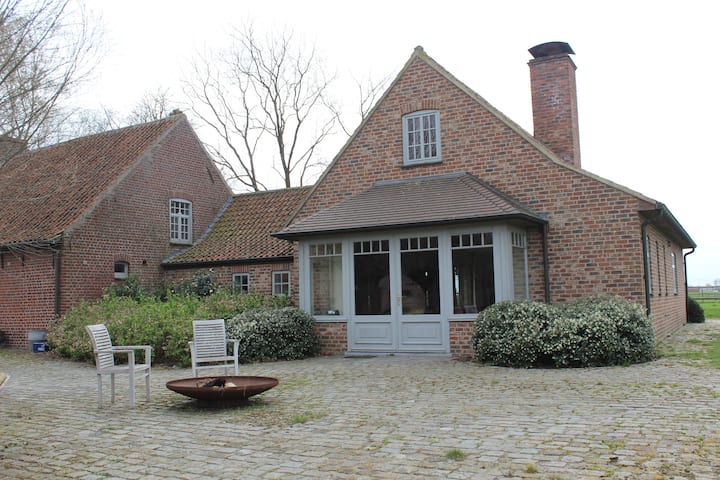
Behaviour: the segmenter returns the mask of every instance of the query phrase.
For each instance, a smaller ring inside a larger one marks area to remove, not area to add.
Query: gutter
[[[686,324],[689,319],[689,293],[687,275],[687,256],[695,252],[695,247],[691,247],[693,248],[688,252],[683,255],[683,263],[685,282],[686,309]]]
[[[544,223],[542,226],[543,257],[544,288],[545,290],[545,303],[549,304],[551,302],[550,287],[549,259],[548,232],[548,223]]]
[[[61,259],[62,257],[60,248],[54,252],[54,309],[55,319],[60,318],[61,302],[61,281],[60,277],[61,271]]]

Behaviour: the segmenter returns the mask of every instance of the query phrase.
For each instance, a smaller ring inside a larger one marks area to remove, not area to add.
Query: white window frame
[[[473,321],[478,314],[453,313],[452,266],[452,256],[451,237],[455,235],[492,233],[492,238],[495,296],[495,303],[514,299],[515,295],[512,262],[512,232],[516,233],[515,242],[522,236],[525,247],[525,289],[529,290],[529,279],[527,237],[526,232],[505,223],[493,224],[468,225],[446,228],[419,229],[410,231],[389,231],[382,237],[390,239],[390,252],[397,251],[397,255],[391,254],[391,263],[394,257],[399,261],[400,238],[411,236],[439,236],[439,265],[441,282],[441,314],[451,320]],[[311,280],[310,244],[341,242],[343,251],[342,275],[343,279],[343,315],[315,315],[316,320],[324,322],[341,322],[348,321],[354,311],[354,292],[351,287],[352,283],[354,254],[353,244],[357,241],[374,240],[378,235],[349,235],[345,237],[332,237],[313,240],[300,240],[299,245],[299,271],[300,279],[298,284],[300,307],[307,312],[312,312],[311,290],[308,286]]]
[[[192,202],[184,199],[175,198],[169,200],[169,218],[170,242],[177,244],[192,244]],[[175,211],[179,209],[186,210],[187,213]],[[188,230],[185,234],[182,230],[184,226]]]
[[[404,115],[402,119],[403,145],[403,165],[413,165],[442,162],[441,149],[441,137],[440,118],[438,110],[423,110]],[[422,125],[425,118],[430,118],[434,122],[435,138],[434,142],[432,141],[425,142],[426,128]],[[415,121],[420,121],[419,130],[410,130],[408,123],[410,120]],[[426,145],[435,146],[435,155],[430,154],[426,154],[424,147]],[[420,156],[411,155],[411,149],[419,148]],[[411,136],[414,140],[411,144]],[[416,135],[420,137],[415,139]]]
[[[250,293],[250,273],[236,273],[232,275],[232,287],[233,293]],[[240,287],[239,291],[235,286],[239,286]],[[246,290],[241,289],[245,285]]]
[[[673,280],[673,291],[674,295],[679,295],[679,285],[677,273],[677,257],[675,252],[671,252],[671,260]]]
[[[272,271],[272,295],[281,295],[290,296],[290,272],[287,270],[282,270],[278,271]],[[283,275],[287,275],[287,281],[284,281],[282,277]],[[287,291],[277,291],[282,289],[285,287]]]
[[[114,264],[114,278],[119,280],[123,280],[128,278],[129,274],[129,263],[125,261],[115,261]],[[118,271],[119,266],[123,267],[122,271]]]

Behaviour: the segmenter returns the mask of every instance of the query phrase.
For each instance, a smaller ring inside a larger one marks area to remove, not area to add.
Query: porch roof
[[[426,226],[477,221],[505,220],[516,219],[540,224],[547,223],[546,218],[468,173],[461,172],[452,174],[376,182],[368,189],[355,195],[340,203],[320,211],[311,216],[293,223],[272,235],[286,239],[298,239],[304,237],[394,228]]]

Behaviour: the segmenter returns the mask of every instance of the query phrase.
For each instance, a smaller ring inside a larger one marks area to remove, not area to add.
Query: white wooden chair
[[[198,375],[198,370],[213,368],[224,367],[225,375],[227,375],[228,363],[230,361],[234,362],[234,367],[235,375],[238,375],[239,369],[238,359],[239,349],[239,339],[226,339],[226,327],[224,319],[216,319],[214,320],[197,320],[193,321],[193,341],[189,342],[191,354],[192,373],[196,378]],[[233,351],[232,355],[228,355],[228,344],[233,343]]]
[[[145,379],[146,399],[150,402],[151,346],[146,345],[124,346],[113,346],[106,326],[102,324],[85,326],[87,331],[91,337],[95,359],[98,385],[98,407],[102,408],[102,375],[110,375],[111,391],[111,403],[114,403],[115,391],[115,374],[129,374],[129,395],[130,408],[135,408],[135,388],[136,376]],[[127,364],[115,365],[115,353],[122,353],[127,354],[128,360]],[[144,350],[144,363],[135,363],[135,350]]]

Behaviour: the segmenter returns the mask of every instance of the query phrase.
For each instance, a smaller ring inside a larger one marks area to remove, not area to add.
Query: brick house
[[[310,191],[309,186],[279,190],[236,194],[204,235],[192,246],[170,254],[162,263],[166,278],[171,281],[177,281],[189,277],[197,272],[212,270],[222,287],[232,286],[234,291],[246,293],[294,295],[297,290],[297,269],[293,269],[294,247],[291,242],[272,237],[271,234],[283,228]]]
[[[13,156],[0,163],[0,329],[8,335],[12,347],[25,347],[28,331],[46,329],[50,321],[81,300],[99,297],[105,287],[136,273],[145,286],[156,286],[165,276],[160,262],[175,250],[190,244],[201,235],[232,196],[232,192],[201,144],[184,115],[176,114],[158,121],[85,137]]]
[[[472,323],[479,310],[497,301],[526,298],[558,303],[593,294],[619,294],[647,307],[658,338],[667,335],[686,321],[685,251],[696,245],[664,204],[584,170],[580,161],[575,66],[569,55],[574,53],[566,43],[554,42],[530,48],[534,135],[529,134],[444,69],[418,46],[384,95],[316,183],[288,226],[276,233],[277,237],[297,242],[298,298],[300,305],[316,317],[326,353],[392,353],[415,352],[470,356]]]

